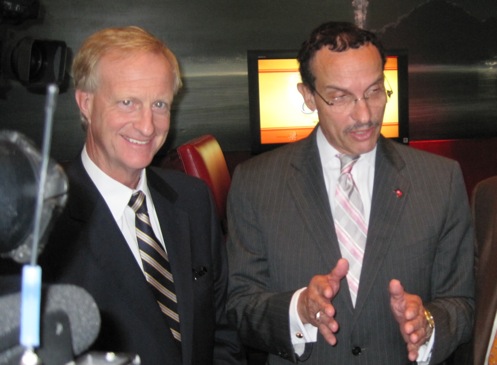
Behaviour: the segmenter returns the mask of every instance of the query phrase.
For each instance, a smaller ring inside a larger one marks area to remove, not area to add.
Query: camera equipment
[[[69,62],[68,57],[69,52],[65,42],[58,40],[35,39],[29,36],[17,36],[11,28],[20,28],[19,24],[32,19],[38,21],[40,10],[39,0],[0,0],[0,74],[4,82],[8,80],[18,81],[30,91],[37,93],[44,93],[48,84],[56,84],[62,93],[67,87],[69,79],[66,69]],[[22,24],[23,29],[30,24]]]
[[[68,57],[68,50],[65,42],[54,40],[39,40],[28,37],[6,40],[2,45],[0,63],[0,72],[2,72],[5,78],[18,81],[23,85],[32,91],[45,91],[47,85],[53,83],[61,87],[67,79],[66,68]]]
[[[25,20],[30,19],[37,19],[40,9],[40,5],[38,0],[0,0],[0,23],[4,22],[12,24],[16,24],[20,23]]]
[[[0,215],[0,257],[7,257],[21,263],[27,263],[32,256],[33,236],[32,231],[35,207],[37,200],[37,187],[40,182],[40,174],[39,170],[42,165],[42,157],[33,142],[18,132],[2,130],[0,134],[0,163],[2,167],[0,174],[0,190],[5,193],[0,197],[1,206],[5,208]],[[43,248],[44,242],[53,223],[65,204],[68,185],[67,179],[61,167],[49,158],[47,170],[47,176],[40,223],[42,234],[41,244],[39,250]]]
[[[47,91],[43,148],[40,154],[31,141],[15,131],[0,131],[0,190],[4,199],[0,201],[2,209],[0,216],[0,255],[13,259],[21,263],[31,262],[23,266],[22,277],[0,276],[0,365],[30,365],[34,364],[55,365],[71,364],[76,365],[139,365],[141,361],[138,355],[125,353],[107,353],[91,352],[83,354],[97,338],[100,329],[101,319],[97,304],[88,292],[74,285],[64,284],[43,286],[41,282],[41,267],[36,265],[38,253],[42,251],[45,233],[50,230],[52,223],[65,204],[68,187],[67,178],[61,167],[50,160],[49,153],[54,109],[58,90],[55,85],[49,85]],[[15,291],[20,284],[20,292]]]

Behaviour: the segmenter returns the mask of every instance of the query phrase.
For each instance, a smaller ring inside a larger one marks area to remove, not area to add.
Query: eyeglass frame
[[[384,75],[383,81],[387,83],[388,84],[388,88],[389,89],[385,88],[385,92],[387,96],[387,101],[392,95],[394,93],[390,84],[387,77],[385,76]],[[320,97],[323,102],[329,106],[332,106],[337,105],[332,102],[325,99],[317,90],[313,85],[310,89],[314,92]],[[350,105],[356,105],[358,101],[363,100],[367,103],[367,100],[371,97],[367,97],[363,95],[362,97],[354,99]],[[347,94],[354,96],[353,94],[349,93]]]

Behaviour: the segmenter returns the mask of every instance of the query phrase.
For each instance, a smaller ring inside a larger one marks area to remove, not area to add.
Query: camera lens
[[[45,64],[43,52],[38,46],[35,41],[31,50],[31,55],[29,67],[29,80],[30,82],[38,80],[40,78],[42,71],[44,63]]]
[[[39,88],[44,91],[48,83],[56,83],[60,86],[66,79],[66,70],[68,50],[66,45],[63,41],[41,40],[36,40],[29,37],[25,37],[20,39],[7,42],[4,46],[1,53],[1,69],[7,78],[19,81],[23,85],[32,89]]]
[[[42,68],[44,62],[43,57],[43,53],[35,41],[29,38],[24,38],[19,41],[12,50],[11,57],[11,67],[12,71],[20,81],[27,83],[35,81],[39,78]]]

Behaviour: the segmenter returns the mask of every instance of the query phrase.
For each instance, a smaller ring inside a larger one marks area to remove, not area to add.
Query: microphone
[[[27,263],[33,255],[41,252],[51,227],[65,204],[67,197],[68,183],[67,178],[61,167],[49,158],[47,164],[46,181],[39,221],[40,225],[41,237],[37,252],[33,252],[34,241],[33,228],[34,213],[38,197],[37,186],[40,181],[40,168],[43,159],[33,142],[19,132],[5,130],[0,132],[0,188],[4,193],[0,195],[0,205],[3,209],[0,213],[0,256],[11,259],[20,263]]]
[[[42,290],[41,315],[42,328],[41,335],[41,347],[37,352],[44,365],[62,365],[74,360],[74,356],[80,355],[89,348],[96,339],[99,333],[101,320],[98,308],[94,300],[87,291],[74,285],[64,284],[44,286]],[[14,293],[0,297],[0,365],[18,364],[25,349],[19,344],[21,293]]]
[[[55,100],[58,89],[55,85],[49,85],[47,89],[46,113],[43,150],[41,155],[33,143],[22,134],[12,131],[0,131],[0,192],[0,207],[0,257],[9,258],[23,265],[22,284],[21,292],[0,296],[0,365],[38,364],[49,365],[78,364],[85,365],[117,365],[140,364],[140,357],[134,354],[116,354],[112,352],[98,352],[85,354],[79,359],[73,359],[90,347],[97,337],[100,329],[100,315],[96,304],[90,294],[83,289],[72,285],[57,285],[41,287],[41,267],[36,265],[37,257],[46,243],[50,230],[65,204],[67,198],[68,180],[61,167],[49,158],[49,150]],[[0,281],[0,293],[3,288]]]

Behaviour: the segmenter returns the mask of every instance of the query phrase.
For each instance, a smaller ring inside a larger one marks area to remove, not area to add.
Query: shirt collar
[[[328,169],[333,169],[340,170],[340,160],[336,156],[341,153],[329,143],[324,135],[321,127],[319,126],[317,133],[317,144],[323,168]],[[375,159],[376,155],[377,145],[370,151],[361,155],[359,159],[356,164],[366,164],[374,167]]]
[[[120,219],[124,213],[132,194],[136,191],[142,190],[149,199],[150,197],[150,193],[148,189],[146,173],[145,169],[142,170],[140,179],[136,189],[131,189],[125,185],[115,180],[102,171],[91,159],[89,156],[85,144],[81,156],[83,165],[85,169],[94,183],[110,209],[113,216],[116,220]]]

